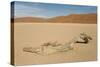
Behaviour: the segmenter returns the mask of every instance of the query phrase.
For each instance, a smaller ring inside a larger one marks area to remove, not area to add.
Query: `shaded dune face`
[[[64,16],[59,16],[51,18],[45,18],[33,17],[29,17],[15,18],[14,21],[17,22],[22,22],[29,23],[27,22],[35,23],[39,22],[40,23],[50,22],[51,23],[82,23],[95,24],[97,23],[97,14],[70,14],[72,15]]]
[[[51,21],[56,22],[60,22],[65,23],[69,22],[67,23],[96,23],[97,21],[97,15],[95,14],[71,14],[73,15],[66,16],[56,17],[51,19]]]

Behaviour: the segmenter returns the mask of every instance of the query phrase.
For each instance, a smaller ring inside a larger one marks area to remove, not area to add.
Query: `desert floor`
[[[76,24],[72,23],[14,23],[14,43],[15,47],[14,45],[15,51],[15,64],[18,65],[35,64],[39,64],[56,63],[74,62],[78,61],[76,62],[83,61],[92,61],[96,60],[97,52],[96,53],[97,47],[97,25],[95,24],[80,24],[74,23]],[[66,52],[50,54],[51,55],[37,55],[33,53],[23,52],[22,48],[23,49],[25,47],[37,47],[44,43],[51,41],[51,42],[56,41],[63,44],[63,43],[68,42],[73,38],[78,36],[78,35],[83,32],[85,32],[90,35],[93,39],[94,40],[92,40],[87,44],[76,44],[74,45],[74,49]]]

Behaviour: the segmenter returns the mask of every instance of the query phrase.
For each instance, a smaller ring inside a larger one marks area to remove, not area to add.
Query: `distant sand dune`
[[[97,23],[97,14],[70,14],[72,15],[64,16],[56,16],[58,17],[48,18],[47,20],[47,18],[33,17],[25,17],[17,18],[13,19],[13,18],[11,19],[15,21],[13,22],[22,22],[29,23],[27,22],[38,23],[36,22],[42,23],[46,23],[44,22],[49,23],[47,22],[54,23],[82,23],[95,24]]]

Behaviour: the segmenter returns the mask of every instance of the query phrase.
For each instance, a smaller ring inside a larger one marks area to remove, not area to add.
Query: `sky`
[[[76,5],[62,4],[58,4],[44,3],[30,2],[20,2],[16,1],[15,3],[14,1],[14,16],[17,17],[36,17],[49,18],[59,16],[64,16],[72,14],[86,14],[93,13],[97,13],[97,7],[95,6],[88,6]]]

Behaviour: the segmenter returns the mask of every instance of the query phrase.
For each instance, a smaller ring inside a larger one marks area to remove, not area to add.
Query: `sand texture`
[[[88,61],[93,61],[97,59],[96,56],[97,58],[97,24],[85,24],[69,23],[46,23],[48,22],[42,23],[32,23],[28,22],[30,23],[14,23],[14,40],[15,56],[15,65],[19,65],[36,64],[41,64],[56,63],[71,62]],[[84,32],[91,36],[92,38],[92,40],[87,44],[82,44],[78,43],[74,45],[74,49],[72,50],[71,50],[64,52],[56,52],[51,54],[43,55],[38,55],[34,53],[26,52],[23,51],[23,48],[26,47],[38,47],[44,43],[48,42],[52,42],[57,41],[59,43],[63,44],[67,42],[68,42],[75,37],[76,37],[81,33]]]

